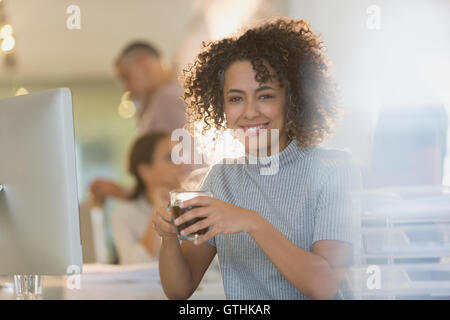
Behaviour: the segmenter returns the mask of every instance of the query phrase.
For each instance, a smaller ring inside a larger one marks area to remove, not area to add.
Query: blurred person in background
[[[133,42],[125,47],[121,52],[115,62],[115,67],[118,77],[123,82],[124,91],[128,91],[137,109],[137,123],[139,135],[159,131],[170,133],[174,130],[179,128],[183,128],[185,124],[185,111],[184,104],[181,98],[183,94],[183,90],[176,80],[171,70],[166,64],[159,51],[155,46],[145,42]],[[123,198],[127,198],[130,191],[117,183],[106,179],[97,179],[90,184],[90,191],[97,203],[103,203],[106,197]]]
[[[171,132],[178,128],[182,128],[185,123],[184,104],[181,98],[183,94],[183,90],[174,77],[173,73],[165,63],[157,49],[150,44],[143,42],[134,42],[127,46],[121,53],[117,59],[115,65],[118,76],[123,83],[124,90],[130,92],[130,96],[133,100],[137,109],[139,134],[149,133],[153,131],[162,131]]]
[[[127,264],[151,262],[157,259],[159,247],[159,238],[151,224],[151,220],[153,208],[167,205],[169,201],[169,191],[178,188],[185,173],[185,164],[176,165],[171,162],[171,143],[170,136],[163,132],[154,132],[137,138],[131,149],[129,157],[129,173],[133,176],[135,183],[133,190],[126,200],[121,201],[112,212],[111,219],[115,244],[120,264]]]

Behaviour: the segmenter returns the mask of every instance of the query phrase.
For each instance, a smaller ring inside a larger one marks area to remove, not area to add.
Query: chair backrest
[[[80,223],[80,229],[82,246],[83,262],[86,263],[93,263],[97,262],[94,245],[92,225],[90,213],[90,208],[87,202],[85,202],[80,204],[79,208],[80,212],[79,211]]]

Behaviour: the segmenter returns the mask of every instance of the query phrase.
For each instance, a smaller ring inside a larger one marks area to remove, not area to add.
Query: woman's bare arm
[[[152,221],[156,230],[162,238],[159,259],[159,270],[162,287],[166,295],[170,299],[187,299],[191,296],[198,286],[205,272],[216,254],[216,248],[206,243],[196,246],[190,241],[183,241],[181,245],[177,237],[176,229],[171,220],[171,214],[165,208],[161,208],[156,211]]]
[[[290,241],[279,231],[266,220],[262,218],[259,224],[250,234],[258,245],[284,277],[300,291],[311,299],[330,299],[334,297],[344,276],[346,270],[350,263],[352,252],[352,244],[340,241],[328,240],[317,241],[313,245],[312,252],[303,249],[298,247]]]
[[[160,252],[159,265],[159,270],[162,287],[166,295],[169,299],[188,299],[194,292],[197,288],[205,272],[208,268],[216,253],[216,248],[206,243],[198,246],[193,245],[191,241],[183,241],[181,246],[177,238],[168,239],[163,239]]]

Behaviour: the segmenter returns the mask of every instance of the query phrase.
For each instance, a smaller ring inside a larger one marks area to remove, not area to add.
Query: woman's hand
[[[171,212],[166,209],[168,208],[163,206],[156,209],[152,217],[152,223],[155,230],[163,239],[172,238],[177,238],[177,231],[175,226],[172,221],[172,216]]]
[[[218,234],[226,234],[244,232],[251,233],[254,229],[258,220],[261,216],[257,212],[230,204],[221,200],[204,196],[199,196],[183,202],[179,207],[184,208],[192,206],[201,206],[185,213],[175,220],[175,225],[180,225],[194,218],[203,217],[204,219],[182,230],[182,235],[187,235],[205,228],[211,227],[206,234],[199,237],[194,243],[198,245],[207,241]]]
[[[90,184],[90,191],[97,201],[102,202],[108,197],[123,199],[125,196],[126,191],[118,184],[112,181],[104,179],[97,179]]]

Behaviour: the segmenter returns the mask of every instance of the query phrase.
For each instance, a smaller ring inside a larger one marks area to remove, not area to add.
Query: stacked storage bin
[[[360,241],[360,247],[356,246],[355,251],[356,261],[347,275],[347,280],[351,285],[351,290],[355,299],[450,299],[450,187],[405,187],[368,190],[357,196],[361,202],[363,210],[361,218]]]

